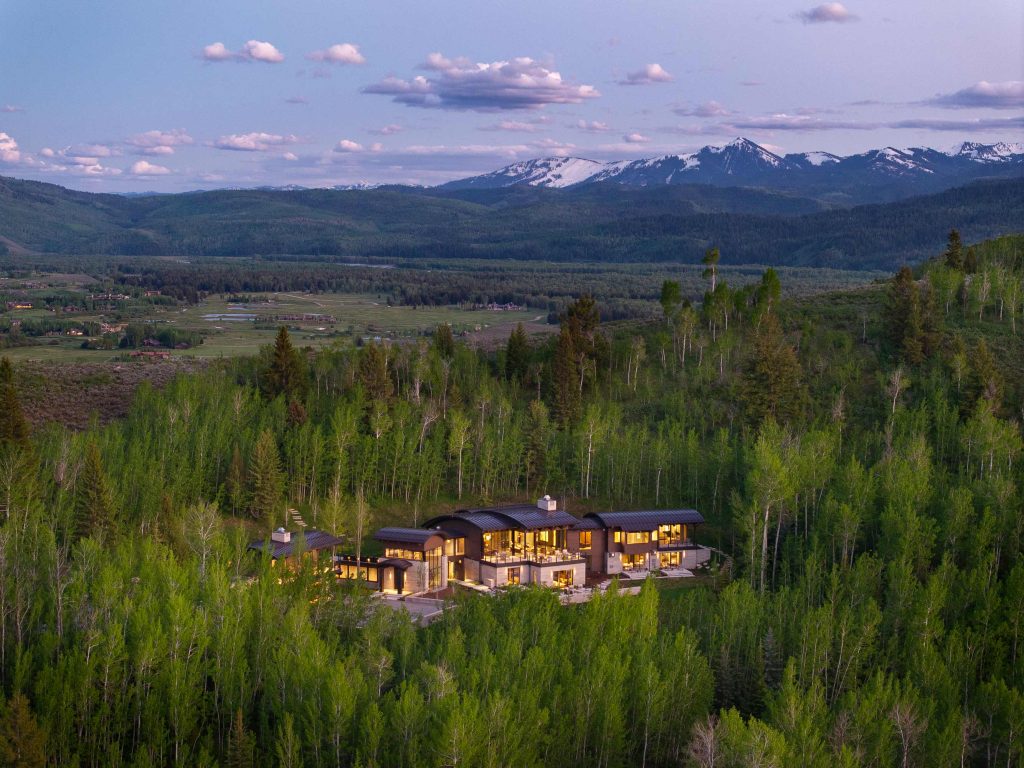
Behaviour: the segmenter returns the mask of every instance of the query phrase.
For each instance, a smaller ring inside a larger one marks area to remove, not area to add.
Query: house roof
[[[620,528],[627,531],[651,530],[656,526],[664,524],[701,524],[705,522],[701,514],[695,510],[689,509],[678,509],[676,510],[651,510],[616,512],[601,512],[589,513],[584,517],[598,520],[603,527],[610,528]]]
[[[432,536],[448,537],[442,530],[395,527],[386,527],[379,529],[373,537],[379,541],[425,545]]]
[[[248,549],[269,553],[272,558],[279,559],[291,556],[298,547],[300,540],[305,539],[304,551],[316,551],[331,548],[342,544],[342,539],[321,531],[309,530],[293,534],[289,542],[279,542],[271,540],[266,540],[254,542],[249,545]]]
[[[576,522],[574,528],[578,530],[597,530],[603,527],[598,520],[588,517],[584,517]]]
[[[572,527],[578,522],[577,518],[563,510],[546,511],[532,505],[513,505],[501,507],[458,510],[453,513],[439,516],[427,521],[425,525],[431,527],[437,526],[448,520],[463,520],[484,531],[513,529],[532,530],[555,527]]]

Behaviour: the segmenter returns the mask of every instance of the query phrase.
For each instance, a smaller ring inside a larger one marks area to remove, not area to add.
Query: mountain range
[[[751,186],[798,193],[839,203],[881,202],[956,187],[980,178],[1010,178],[1024,176],[1024,143],[988,143],[964,142],[950,151],[917,147],[901,149],[887,147],[847,156],[818,152],[779,155],[746,138],[738,138],[723,146],[708,146],[689,154],[673,154],[629,161],[600,162],[578,157],[546,157],[514,163],[490,173],[453,181],[441,186],[447,190],[493,189],[522,185],[561,189],[607,182],[632,189],[671,185]]]

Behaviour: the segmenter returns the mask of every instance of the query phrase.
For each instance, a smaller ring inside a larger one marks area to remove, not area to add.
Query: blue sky
[[[1017,0],[966,2],[852,0],[845,4],[742,0],[520,0],[514,3],[453,0],[266,0],[262,2],[230,0],[97,0],[0,0],[0,175],[39,179],[95,191],[166,190],[291,183],[312,186],[365,182],[436,183],[542,155],[569,155],[611,160],[689,151],[744,135],[778,152],[822,150],[844,155],[885,145],[948,147],[961,140],[1020,141],[1024,133],[1024,5]]]

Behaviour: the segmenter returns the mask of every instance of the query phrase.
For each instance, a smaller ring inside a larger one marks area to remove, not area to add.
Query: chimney
[[[280,543],[289,543],[291,539],[291,533],[287,531],[282,527],[272,532],[271,537],[272,541]]]
[[[550,495],[545,494],[543,498],[539,499],[537,503],[538,508],[546,512],[554,512],[557,508],[557,504],[556,500],[551,498]]]

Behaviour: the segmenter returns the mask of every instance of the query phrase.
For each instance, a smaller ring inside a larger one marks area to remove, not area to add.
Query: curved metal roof
[[[247,549],[268,552],[272,558],[278,559],[289,557],[297,550],[300,540],[304,539],[303,551],[316,551],[334,547],[343,543],[341,539],[324,532],[313,530],[293,533],[290,542],[278,542],[271,540],[252,542]]]
[[[410,561],[403,558],[384,558],[377,561],[376,565],[379,567],[392,567],[404,571],[410,568],[414,564]]]
[[[666,524],[703,524],[705,520],[701,514],[695,510],[689,509],[679,509],[675,510],[649,510],[618,512],[600,512],[588,513],[586,517],[598,520],[605,528],[620,528],[627,531],[652,530],[656,526]]]
[[[384,527],[374,533],[374,538],[379,541],[394,542],[423,545],[427,543],[431,537],[438,536],[448,538],[447,534],[441,530],[394,527]]]
[[[572,527],[580,521],[564,510],[545,511],[531,505],[512,505],[504,507],[465,509],[436,517],[426,522],[426,526],[434,527],[448,520],[462,520],[470,523],[482,531],[490,531],[512,529],[532,530],[555,527]]]

